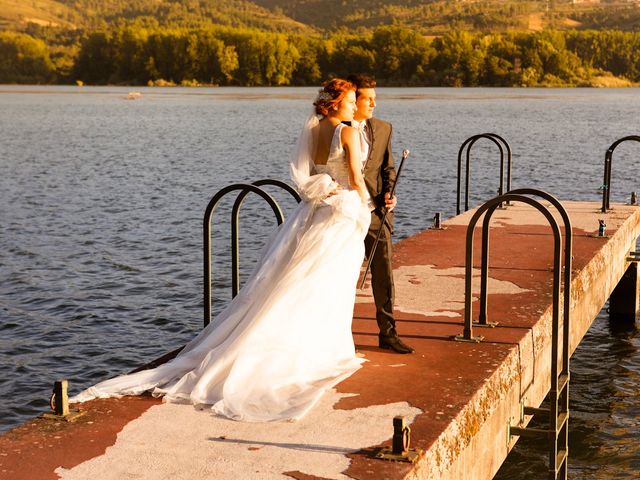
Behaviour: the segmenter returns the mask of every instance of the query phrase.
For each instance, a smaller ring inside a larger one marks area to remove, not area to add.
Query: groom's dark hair
[[[360,89],[365,88],[376,88],[376,81],[373,77],[365,75],[359,74],[352,74],[347,77],[347,80],[355,85],[357,89],[356,92],[356,97],[357,97]]]

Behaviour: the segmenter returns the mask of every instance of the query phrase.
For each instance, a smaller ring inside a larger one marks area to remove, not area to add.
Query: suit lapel
[[[370,128],[370,146],[368,154],[367,161],[365,165],[364,172],[367,172],[371,170],[372,159],[374,158],[374,151],[376,147],[375,137],[376,135],[376,129],[374,123],[367,119],[368,124]]]

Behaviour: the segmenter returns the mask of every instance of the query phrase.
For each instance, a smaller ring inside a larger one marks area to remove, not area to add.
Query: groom
[[[357,86],[356,97],[357,108],[352,126],[361,128],[364,151],[367,152],[364,167],[364,179],[372,199],[371,203],[372,217],[369,231],[365,239],[365,250],[368,259],[382,221],[384,207],[389,211],[371,264],[372,286],[376,309],[376,317],[379,328],[379,347],[404,354],[413,353],[414,349],[403,342],[398,336],[393,315],[394,291],[393,275],[391,263],[392,251],[393,210],[397,202],[396,196],[391,197],[390,192],[396,177],[391,146],[392,125],[373,117],[373,112],[376,105],[376,82],[373,78],[362,75],[351,75],[346,79]]]

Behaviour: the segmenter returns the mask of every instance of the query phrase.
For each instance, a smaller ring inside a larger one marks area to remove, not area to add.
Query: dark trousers
[[[391,337],[397,335],[393,315],[394,293],[394,286],[391,262],[392,250],[391,232],[387,224],[385,224],[375,251],[371,267],[372,288],[376,307],[376,319],[378,324],[381,337]],[[373,212],[370,228],[365,239],[365,251],[368,259],[374,242],[381,223],[380,217]]]

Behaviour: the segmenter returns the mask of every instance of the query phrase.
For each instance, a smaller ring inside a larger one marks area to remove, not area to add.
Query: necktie
[[[372,139],[372,132],[370,124],[367,120],[361,123],[364,124],[364,130],[365,138],[370,147],[371,147]]]

